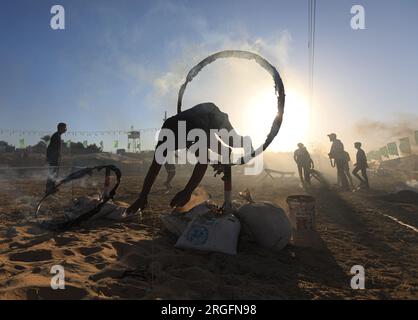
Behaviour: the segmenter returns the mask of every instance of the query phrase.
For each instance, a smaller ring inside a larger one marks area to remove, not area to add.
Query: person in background
[[[294,155],[294,161],[296,162],[298,169],[299,176],[302,183],[303,184],[310,184],[310,179],[311,171],[314,167],[314,164],[309,153],[306,148],[302,143],[298,143],[298,149],[295,150]]]
[[[360,180],[360,188],[363,188],[368,189],[369,187],[369,183],[367,173],[368,164],[366,155],[364,151],[361,147],[362,146],[361,142],[357,142],[353,145],[357,150],[356,158],[356,162],[354,165],[353,175],[358,179]],[[358,174],[359,171],[361,171],[362,179]]]
[[[337,137],[335,133],[332,133],[328,135],[330,142],[332,142],[331,148],[329,154],[328,154],[331,161],[334,160],[337,171],[337,176],[341,184],[341,189],[344,191],[349,191],[349,185],[347,177],[345,171],[347,159],[343,144]]]
[[[62,143],[61,136],[63,134],[67,131],[67,125],[64,123],[59,123],[57,126],[57,131],[51,137],[50,142],[47,148],[46,155],[46,159],[49,165],[49,171],[47,180],[46,185],[46,194],[47,194],[55,190],[55,183],[58,176],[58,173],[61,160],[61,147]]]
[[[172,188],[171,183],[176,174],[176,170],[175,165],[167,162],[164,165],[165,169],[167,173],[167,177],[165,182],[164,183],[164,184],[167,189],[168,190]]]
[[[345,169],[345,173],[348,179],[351,189],[354,189],[354,185],[353,182],[349,165],[349,162],[351,162],[351,159],[349,153],[345,151],[346,157]],[[340,180],[338,176],[338,185],[341,185],[341,181]]]

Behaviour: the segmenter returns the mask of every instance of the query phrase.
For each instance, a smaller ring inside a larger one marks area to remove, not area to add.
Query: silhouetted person
[[[169,129],[173,133],[175,140],[175,145],[173,150],[169,150],[163,155],[164,159],[157,160],[155,151],[153,161],[145,178],[141,192],[138,198],[127,210],[127,214],[135,213],[136,211],[144,209],[147,205],[147,198],[150,191],[160,170],[162,165],[167,159],[168,152],[174,152],[177,150],[190,148],[196,141],[179,141],[179,121],[185,121],[186,125],[186,137],[192,129],[200,129],[204,131],[206,135],[208,148],[211,148],[210,141],[216,139],[210,129],[218,130],[225,129],[233,135],[236,141],[243,141],[245,138],[237,134],[229,121],[227,114],[220,111],[216,105],[212,103],[202,103],[169,118],[163,124],[162,129]],[[203,178],[208,166],[208,160],[203,163],[198,162],[195,166],[191,177],[183,190],[176,194],[170,203],[171,207],[179,207],[183,206],[190,200],[192,192],[200,183]],[[218,140],[218,148],[227,148],[231,149],[230,141],[222,141],[225,146]],[[160,138],[156,148],[156,151],[162,143],[166,143],[167,137],[162,140]],[[222,172],[223,165],[219,166],[214,166],[217,173]],[[179,146],[179,142],[185,144]],[[253,150],[251,145],[251,152]]]
[[[356,160],[356,164],[354,164],[354,166],[353,175],[360,180],[360,187],[369,188],[369,183],[367,173],[368,164],[366,155],[363,149],[361,149],[361,144],[360,142],[356,142],[353,146],[357,149]],[[361,171],[362,179],[358,174],[359,171]]]
[[[354,189],[354,186],[350,170],[349,163],[351,160],[349,153],[345,151],[346,159],[345,168],[344,166],[344,171],[347,177],[351,188]],[[337,177],[337,181],[338,185],[341,185],[341,182],[338,176]]]
[[[347,176],[345,172],[346,167],[347,159],[343,144],[337,137],[335,133],[330,133],[332,134],[327,135],[332,143],[330,151],[328,155],[330,159],[335,161],[335,165],[337,169],[337,174],[342,187],[342,190],[347,191],[349,190],[349,186]]]
[[[167,177],[165,182],[164,184],[168,190],[172,188],[171,183],[171,182],[175,176],[176,172],[176,169],[174,164],[171,164],[167,162],[164,165],[165,169],[167,173]]]
[[[310,155],[306,148],[302,143],[298,143],[298,149],[295,150],[294,155],[294,161],[296,162],[298,169],[299,176],[302,183],[303,184],[308,183],[306,184],[310,184],[310,177],[311,171],[314,167],[314,165]]]
[[[46,155],[47,161],[50,167],[46,184],[46,193],[52,192],[55,188],[55,184],[58,174],[59,167],[61,159],[61,144],[62,146],[61,135],[67,131],[67,127],[65,123],[59,123],[57,126],[57,131],[51,136],[49,146],[48,144]]]

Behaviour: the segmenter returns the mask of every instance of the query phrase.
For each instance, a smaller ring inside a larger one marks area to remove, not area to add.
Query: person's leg
[[[350,184],[350,187],[353,188],[354,188],[354,186],[352,178],[350,171],[350,169],[348,163],[346,163],[345,169],[345,173],[347,177]]]
[[[310,165],[306,165],[303,167],[304,175],[304,179],[307,184],[310,184],[311,183],[310,178],[311,172]]]
[[[173,179],[176,173],[175,167],[174,164],[167,164],[166,163],[165,168],[167,172],[167,176],[166,180],[164,184],[167,188],[168,189],[172,188],[171,187],[171,182]]]
[[[301,164],[297,164],[298,170],[299,175],[301,183],[303,184],[304,182],[302,171],[302,167],[303,168]]]
[[[361,173],[363,177],[365,186],[367,188],[369,188],[369,183],[367,173],[367,169],[364,167],[361,168]]]
[[[344,165],[345,167],[345,161],[338,160],[336,161],[337,173],[340,178],[341,183],[342,187],[343,190],[347,190],[349,189],[348,180],[346,175]]]
[[[361,185],[364,183],[363,179],[358,175],[358,171],[359,172],[361,168],[360,169],[357,165],[352,172],[355,177],[359,180]]]
[[[46,188],[45,193],[47,194],[51,192],[55,189],[56,182],[58,170],[58,160],[57,162],[53,161],[54,162],[49,162],[48,175],[46,183]]]

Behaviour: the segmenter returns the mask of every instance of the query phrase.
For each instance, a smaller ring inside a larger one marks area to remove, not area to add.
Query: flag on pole
[[[411,154],[411,147],[410,142],[408,137],[407,137],[400,139],[399,149],[402,154]]]
[[[387,144],[387,148],[389,153],[389,155],[394,155],[399,156],[399,154],[396,142],[392,142]]]
[[[387,158],[389,158],[389,154],[387,146],[385,146],[381,148],[380,147],[379,151],[381,155]]]
[[[87,148],[88,144],[88,141],[86,140],[84,140],[83,143],[84,148]]]

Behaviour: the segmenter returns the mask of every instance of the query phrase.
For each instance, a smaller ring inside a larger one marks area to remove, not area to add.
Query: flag
[[[88,144],[88,142],[89,141],[85,140],[83,142],[83,147],[86,148],[87,148]]]
[[[380,147],[379,151],[381,155],[387,158],[389,158],[389,154],[387,146],[385,146],[381,148]]]
[[[410,142],[408,137],[398,140],[400,141],[399,145],[399,149],[402,154],[410,154],[411,152],[411,147]]]
[[[389,153],[389,155],[394,155],[399,156],[397,145],[395,142],[392,142],[387,144],[387,148]]]
[[[20,138],[22,139],[19,139],[19,146],[21,149],[25,148],[25,142],[24,138]]]
[[[415,141],[417,145],[418,143],[418,131],[415,131]]]
[[[118,148],[118,140],[115,140],[114,143],[114,148]]]

